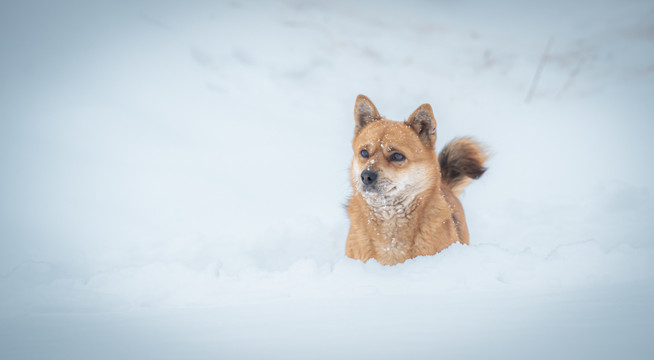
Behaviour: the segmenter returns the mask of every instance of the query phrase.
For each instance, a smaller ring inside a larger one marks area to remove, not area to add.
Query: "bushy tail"
[[[462,192],[464,187],[474,179],[481,177],[487,169],[484,167],[484,163],[488,157],[481,144],[469,137],[464,137],[453,140],[442,149],[438,157],[439,163],[441,170],[442,182],[448,185],[453,192],[457,196]]]

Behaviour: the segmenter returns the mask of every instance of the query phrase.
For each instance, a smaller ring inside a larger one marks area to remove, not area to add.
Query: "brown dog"
[[[389,121],[380,116],[372,102],[366,96],[358,95],[355,106],[355,136],[353,142],[354,157],[351,166],[351,180],[353,191],[347,209],[351,223],[346,246],[346,256],[364,261],[374,257],[382,265],[393,265],[421,255],[433,255],[457,241],[468,245],[469,237],[462,206],[457,197],[471,180],[479,178],[485,171],[484,162],[487,157],[479,144],[470,138],[462,138],[452,141],[443,149],[438,157],[435,152],[436,125],[430,104],[423,104],[404,122]]]

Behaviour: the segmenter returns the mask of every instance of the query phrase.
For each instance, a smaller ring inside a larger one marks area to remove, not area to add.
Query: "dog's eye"
[[[402,161],[406,159],[404,155],[400,153],[394,153],[389,157],[390,161]]]
[[[366,149],[362,149],[360,153],[361,157],[365,158],[369,158],[369,154],[367,150]]]

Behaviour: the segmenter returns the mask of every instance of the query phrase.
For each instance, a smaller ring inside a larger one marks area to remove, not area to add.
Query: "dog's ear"
[[[423,104],[415,110],[406,122],[406,124],[414,130],[422,142],[429,148],[433,148],[436,140],[436,124],[431,106],[428,104]]]
[[[375,106],[366,96],[362,95],[358,95],[356,100],[354,112],[355,128],[355,135],[357,135],[365,126],[374,121],[380,120],[381,118]]]

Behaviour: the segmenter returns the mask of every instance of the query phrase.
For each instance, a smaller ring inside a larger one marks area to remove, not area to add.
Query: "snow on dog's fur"
[[[346,246],[346,256],[364,261],[373,258],[383,265],[393,265],[417,256],[435,254],[455,242],[468,243],[468,232],[462,207],[457,197],[470,180],[480,177],[485,172],[484,163],[486,157],[480,145],[470,138],[456,139],[446,146],[438,157],[435,152],[436,125],[430,104],[423,104],[404,122],[389,121],[381,116],[371,101],[363,95],[358,95],[355,106],[355,136],[353,142],[354,155],[351,167],[351,183],[354,191],[347,208],[351,224]]]

